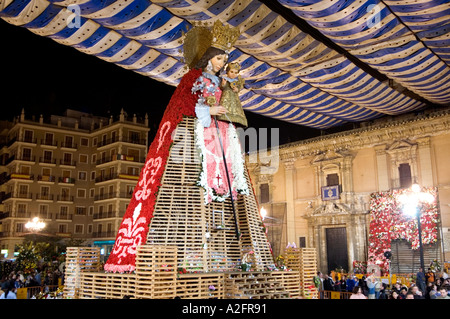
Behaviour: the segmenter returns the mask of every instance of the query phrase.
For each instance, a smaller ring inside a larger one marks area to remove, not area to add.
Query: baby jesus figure
[[[238,124],[244,127],[248,126],[247,120],[244,113],[239,97],[238,93],[244,86],[245,81],[239,76],[240,67],[239,63],[235,62],[230,62],[226,68],[226,75],[222,76],[222,80],[221,84],[222,94],[220,101],[220,105],[226,108],[228,112],[225,114],[218,117],[219,120],[228,121]]]

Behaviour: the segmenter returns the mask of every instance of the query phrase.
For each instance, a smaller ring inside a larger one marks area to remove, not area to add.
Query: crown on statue
[[[209,47],[214,47],[222,50],[228,53],[234,45],[240,34],[239,29],[236,27],[232,28],[228,26],[224,26],[219,20],[216,20],[212,27],[208,26],[208,23],[200,24],[193,24],[193,27],[185,34],[183,34],[183,50],[184,62],[191,68],[195,65],[198,60],[202,57]]]
[[[223,25],[219,20],[215,20],[217,21],[214,23],[212,31],[213,37],[211,46],[222,50],[228,53],[234,45],[234,44],[240,35],[239,29],[236,27],[233,28],[228,26]]]

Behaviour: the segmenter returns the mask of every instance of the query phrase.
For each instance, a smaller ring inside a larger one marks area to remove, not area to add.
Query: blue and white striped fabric
[[[241,35],[230,55],[230,61],[238,61],[242,66],[241,74],[247,83],[240,95],[244,109],[273,118],[320,129],[336,126],[344,123],[370,120],[387,114],[394,115],[424,108],[425,104],[376,79],[346,57],[312,37],[257,0],[226,1],[219,0],[0,0],[0,17],[9,23],[26,28],[36,34],[51,38],[58,42],[135,72],[175,86],[186,71],[182,62],[181,45],[182,32],[190,28],[193,22],[208,22],[212,24],[216,19],[240,29]],[[288,8],[358,59],[420,97],[433,103],[444,104],[450,102],[449,37],[449,6],[447,1],[353,1],[348,0],[326,1],[304,1],[279,0],[280,4]],[[425,14],[418,14],[417,2],[422,3]]]

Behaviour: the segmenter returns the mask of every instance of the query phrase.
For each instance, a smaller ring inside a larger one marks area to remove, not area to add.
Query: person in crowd
[[[436,299],[437,296],[436,295],[438,291],[437,292],[437,288],[436,284],[432,283],[430,283],[430,285],[427,290],[427,294],[425,296],[426,299]]]
[[[415,299],[413,292],[409,291],[406,293],[406,295],[405,299]]]
[[[428,270],[425,275],[426,281],[429,283],[434,283],[436,281],[436,277],[434,272],[430,269],[432,268],[428,268]]]
[[[358,282],[356,276],[352,276],[348,278],[346,284],[346,288],[347,292],[352,292],[354,287],[357,286]]]
[[[387,285],[386,283],[382,283],[381,285],[381,289],[380,290],[378,299],[388,299]]]
[[[323,282],[324,286],[324,290],[329,291],[333,291],[334,289],[334,282],[331,276],[325,275],[324,276],[324,280]]]
[[[441,286],[439,290],[439,296],[435,299],[450,299],[450,296],[448,296],[448,290],[443,286]]]
[[[363,293],[362,288],[359,286],[355,286],[353,290],[353,292],[351,296],[350,295],[350,299],[367,299],[367,298]]]
[[[347,291],[347,286],[346,288],[347,282],[347,277],[344,275],[343,274],[340,280],[340,291],[344,291],[343,292]]]
[[[375,292],[375,285],[376,287],[375,281],[375,277],[372,275],[371,275],[367,277],[366,281],[368,289],[368,299],[376,299]]]
[[[17,299],[15,291],[16,291],[16,289],[14,285],[10,280],[9,283],[6,287],[6,288],[3,293],[0,297],[0,299]]]
[[[401,287],[399,295],[399,299],[406,299],[406,296],[408,292],[408,289],[405,287]]]
[[[424,299],[424,297],[422,293],[422,292],[417,285],[415,285],[411,287],[410,290],[413,294],[414,295],[414,299]]]
[[[419,267],[419,271],[417,273],[416,282],[419,290],[423,293],[425,292],[426,288],[426,277],[424,271],[422,267]]]
[[[388,299],[402,299],[399,296],[399,294],[397,290],[393,289],[392,288],[390,295]]]

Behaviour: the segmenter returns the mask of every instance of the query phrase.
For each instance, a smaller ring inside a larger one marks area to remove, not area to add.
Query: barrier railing
[[[47,293],[51,293],[57,291],[58,288],[63,287],[59,285],[46,285],[44,286],[40,286],[28,287],[18,288],[16,292],[17,298],[18,299],[31,299],[34,297],[32,296],[37,296],[41,293],[43,294]]]

